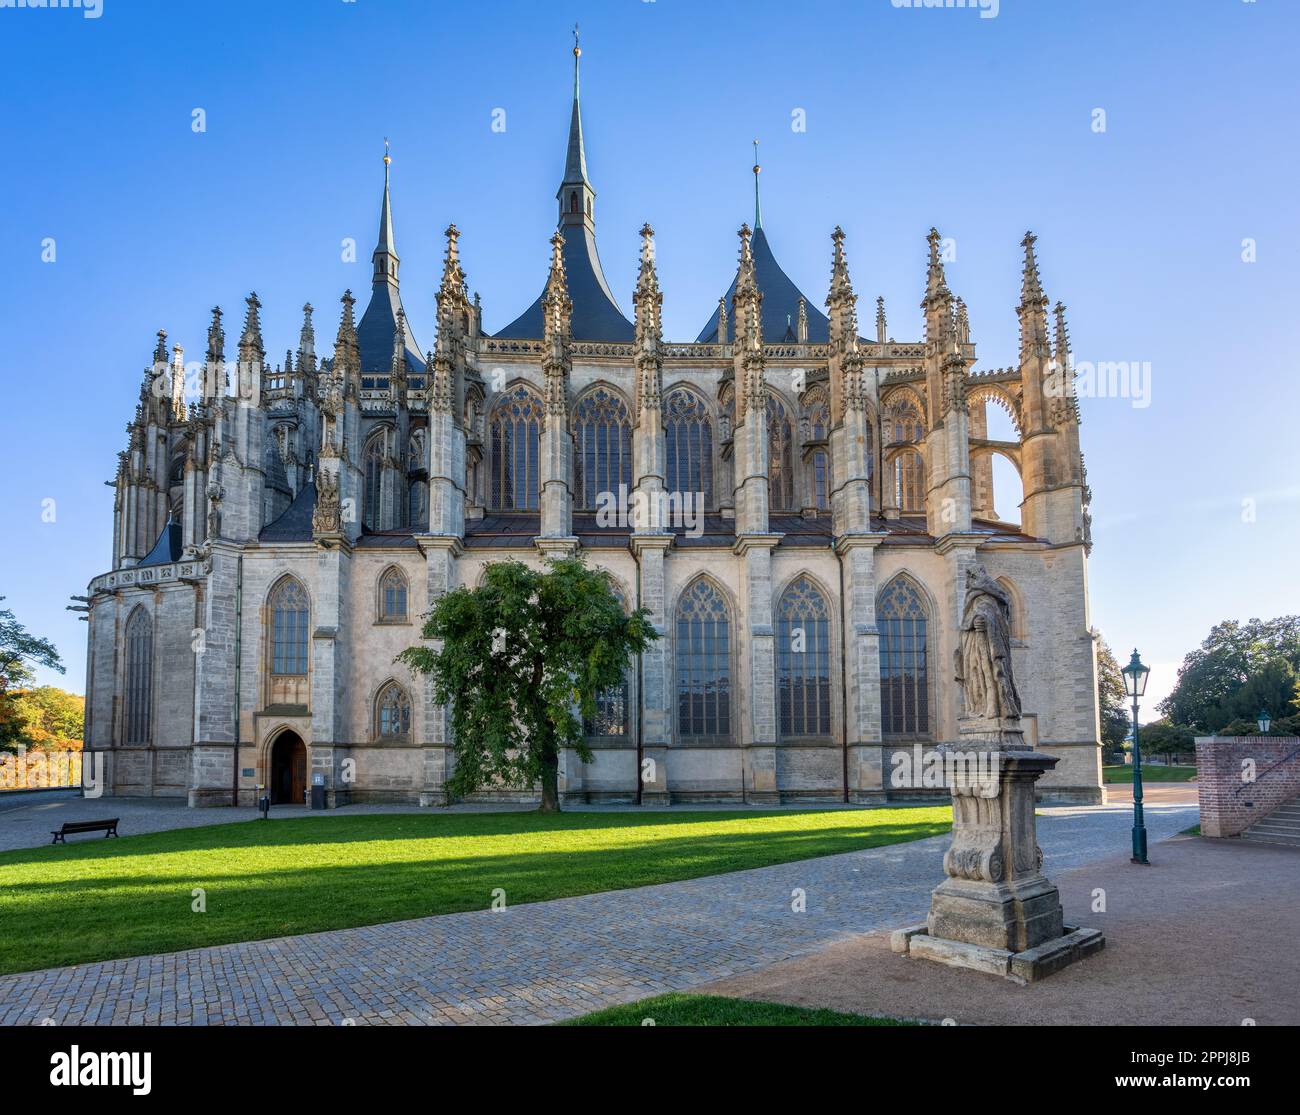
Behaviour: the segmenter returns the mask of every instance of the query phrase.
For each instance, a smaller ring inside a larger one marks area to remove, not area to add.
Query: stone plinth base
[[[894,953],[926,958],[950,966],[970,969],[1002,977],[1021,985],[1042,979],[1101,950],[1106,942],[1101,930],[1065,926],[1063,934],[1036,947],[1018,952],[1005,949],[930,936],[928,924],[893,931],[890,941]]]

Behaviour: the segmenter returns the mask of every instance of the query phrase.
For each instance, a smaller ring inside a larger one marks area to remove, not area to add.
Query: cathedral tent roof
[[[385,373],[391,369],[398,311],[402,309],[398,273],[400,262],[395,246],[389,184],[390,156],[385,152],[385,175],[378,241],[372,257],[374,265],[371,299],[356,329],[362,372]],[[406,364],[409,371],[423,372],[424,364],[419,345],[415,342],[408,317],[407,322]]]
[[[564,177],[556,196],[559,203],[559,227],[564,240],[562,252],[569,296],[572,301],[571,333],[575,340],[631,343],[636,329],[619,308],[603,273],[595,240],[594,200],[595,191],[588,177],[580,107],[578,61],[581,52],[575,41],[573,96]],[[527,310],[494,336],[507,339],[541,339],[544,334],[542,302],[545,290]]]
[[[313,517],[316,501],[316,487],[313,480],[306,483],[283,513],[260,531],[259,540],[265,542],[288,542],[311,541],[313,537]]]
[[[170,564],[180,560],[183,546],[183,533],[181,524],[170,518],[149,553],[139,562],[139,566],[149,566]]]
[[[805,297],[777,262],[760,223],[754,230],[751,242],[757,286],[763,297],[761,313],[762,334],[765,343],[779,343],[796,339],[799,299],[804,296],[810,343],[827,343],[829,336],[829,321],[825,314],[816,308],[812,300]],[[717,343],[718,313],[716,309],[697,338],[697,343]],[[737,283],[734,278],[725,295],[725,303],[729,308],[733,303]]]

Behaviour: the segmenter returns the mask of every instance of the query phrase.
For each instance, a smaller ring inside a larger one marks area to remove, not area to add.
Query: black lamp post
[[[1267,709],[1263,709],[1258,713],[1257,720],[1258,727],[1261,735],[1265,735],[1269,734],[1271,723],[1271,716]]]
[[[1147,839],[1143,814],[1143,797],[1141,777],[1141,762],[1138,719],[1138,698],[1144,694],[1150,669],[1141,662],[1136,648],[1128,665],[1122,671],[1126,694],[1132,698],[1133,708],[1133,779],[1134,823],[1132,833],[1132,863],[1147,865]]]

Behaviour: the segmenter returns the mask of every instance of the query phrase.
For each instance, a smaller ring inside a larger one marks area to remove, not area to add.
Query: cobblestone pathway
[[[251,1024],[484,1024],[549,1022],[660,992],[685,989],[810,952],[842,937],[922,920],[940,872],[945,837],[681,882],[481,912],[461,913],[361,928],[208,948],[0,977],[0,1024]],[[1129,839],[1130,809],[1112,807],[1043,809],[1039,821],[1039,839],[1050,875],[1123,851]],[[1152,843],[1195,824],[1196,806],[1155,805],[1146,814]],[[792,892],[798,887],[806,893],[806,913],[792,912]]]

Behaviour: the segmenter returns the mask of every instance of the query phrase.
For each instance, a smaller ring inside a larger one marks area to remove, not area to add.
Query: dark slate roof
[[[763,296],[761,317],[764,343],[778,343],[795,340],[798,317],[798,304],[801,292],[776,261],[761,225],[754,230],[751,242],[757,285]],[[827,343],[829,336],[829,320],[816,306],[813,300],[805,296],[809,343]],[[697,343],[713,343],[717,342],[718,314],[716,308],[697,339]],[[725,295],[730,324],[729,330],[734,336],[734,314],[731,310],[737,282],[734,278]]]
[[[569,295],[573,302],[572,333],[574,340],[631,343],[634,339],[634,326],[620,310],[603,274],[593,232],[571,224],[562,230],[565,240],[562,251]],[[544,333],[542,303],[544,290],[527,310],[493,336],[505,339],[541,339]]]
[[[391,370],[397,313],[402,306],[398,289],[392,284],[380,282],[373,285],[371,299],[356,329],[360,354],[362,371],[368,373],[385,373]],[[408,316],[406,363],[409,372],[424,373],[424,362],[418,346],[413,339],[413,332]]]
[[[149,553],[137,565],[142,566],[152,566],[170,564],[181,559],[183,541],[183,533],[181,524],[170,518]]]
[[[316,499],[316,489],[314,480],[304,485],[285,511],[275,520],[263,528],[259,535],[259,540],[265,542],[290,542],[311,541],[313,537],[312,522]]]

